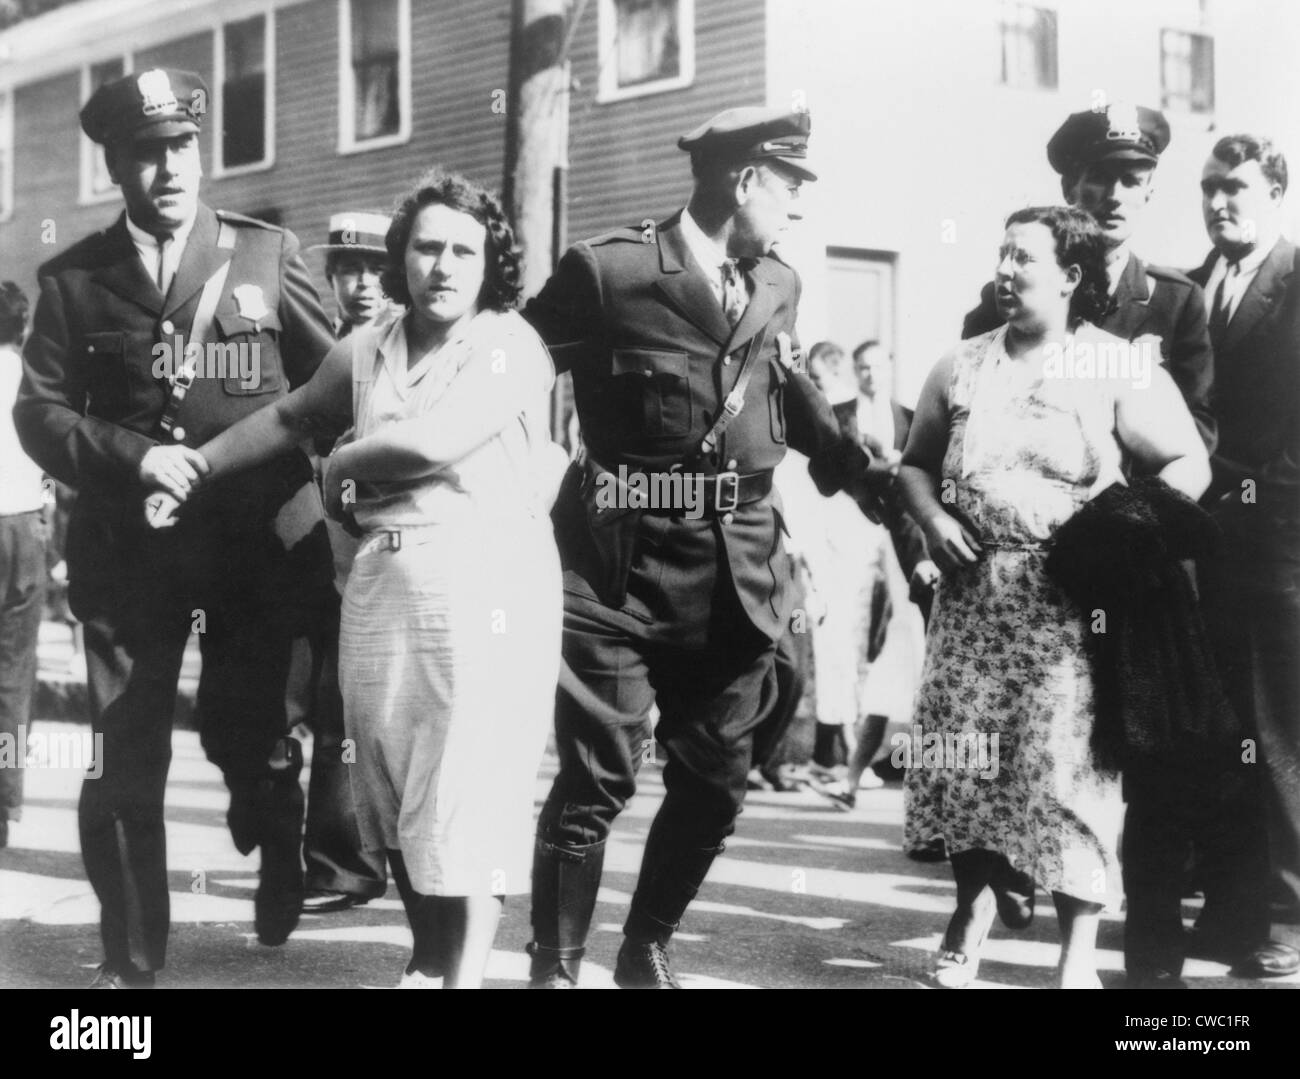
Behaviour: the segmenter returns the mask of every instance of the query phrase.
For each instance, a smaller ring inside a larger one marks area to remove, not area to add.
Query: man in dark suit
[[[287,734],[285,693],[292,639],[315,621],[337,616],[327,537],[308,459],[296,452],[194,499],[174,531],[154,532],[145,521],[144,495],[157,488],[183,500],[206,467],[193,447],[311,377],[333,339],[292,235],[256,220],[210,210],[197,198],[202,169],[197,135],[210,96],[193,73],[156,68],[104,85],[80,114],[84,131],[105,149],[110,175],[122,191],[126,211],[111,228],[84,239],[39,269],[40,297],[24,356],[25,377],[13,415],[24,447],[49,474],[80,491],[67,540],[71,606],[84,625],[92,725],[102,740],[102,776],[83,783],[78,820],[86,871],[100,901],[105,957],[95,987],[151,986],[165,959],[169,913],[163,806],[178,674],[189,633],[197,630],[203,659],[197,704],[204,747],[232,790],[228,823],[241,853],[261,847],[261,880],[255,897],[256,929],[263,944],[282,944],[297,923],[302,898],[300,748]]]
[[[867,457],[839,436],[828,405],[797,365],[793,334],[800,287],[797,275],[770,251],[794,217],[800,183],[814,178],[806,163],[808,114],[749,108],[726,111],[678,142],[691,156],[695,185],[688,207],[660,224],[620,229],[574,246],[525,313],[550,347],[558,369],[572,371],[576,406],[589,456],[570,472],[553,511],[565,580],[564,670],[557,699],[556,733],[560,770],[541,814],[533,886],[532,985],[557,988],[575,985],[600,880],[605,844],[612,823],[634,791],[636,772],[653,747],[650,711],[657,703],[661,718],[653,736],[667,753],[664,802],[651,828],[614,975],[622,987],[676,988],[665,947],[732,828],[744,797],[753,733],[776,699],[772,656],[789,616],[789,561],[781,542],[781,507],[772,490],[772,470],[790,444],[807,455],[820,490],[866,480]],[[682,475],[684,497],[634,498],[635,486]]]
[[[924,618],[928,622],[934,585],[938,578],[938,570],[928,556],[922,531],[904,510],[895,492],[895,478],[914,414],[893,397],[891,357],[877,340],[860,343],[851,355],[858,387],[856,399],[832,406],[837,420],[845,436],[863,445],[872,455],[871,471],[878,481],[872,486],[890,492],[880,503],[883,521],[889,530],[899,564]],[[881,401],[888,402],[888,428],[882,433],[869,417],[885,414],[878,406]]]
[[[1213,402],[1219,430],[1219,446],[1212,458],[1213,480],[1205,499],[1225,533],[1222,555],[1204,576],[1207,621],[1218,640],[1224,687],[1252,739],[1243,752],[1258,763],[1258,785],[1268,850],[1236,849],[1234,867],[1222,867],[1215,879],[1247,882],[1248,901],[1233,903],[1207,881],[1205,909],[1197,927],[1201,948],[1238,961],[1236,973],[1257,977],[1284,976],[1300,970],[1300,677],[1296,676],[1300,647],[1300,251],[1281,235],[1282,203],[1288,180],[1286,160],[1267,138],[1242,133],[1219,139],[1206,163],[1201,180],[1203,214],[1214,250],[1191,276],[1212,299],[1210,322],[1217,370]],[[1249,819],[1249,808],[1232,811]]]
[[[1180,389],[1208,449],[1213,450],[1216,434],[1208,397],[1213,380],[1213,356],[1210,348],[1203,295],[1197,287],[1179,271],[1146,263],[1132,251],[1130,240],[1137,221],[1154,192],[1153,179],[1157,161],[1171,139],[1168,125],[1162,113],[1146,108],[1113,104],[1104,109],[1072,113],[1047,143],[1048,162],[1060,176],[1065,201],[1088,212],[1098,221],[1107,242],[1111,300],[1100,328],[1131,342],[1149,334],[1159,337],[1162,361]],[[962,336],[967,339],[1000,326],[991,281],[982,291],[980,304],[965,317]]]

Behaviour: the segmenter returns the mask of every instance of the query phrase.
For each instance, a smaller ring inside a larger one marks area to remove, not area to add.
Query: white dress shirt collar
[[[682,235],[688,249],[708,278],[715,295],[721,303],[722,295],[722,281],[721,266],[729,257],[724,248],[706,235],[687,209],[683,209],[681,217]]]
[[[1227,277],[1227,282],[1224,288],[1224,297],[1229,319],[1234,315],[1242,299],[1275,246],[1280,241],[1280,237],[1271,244],[1258,243],[1249,253],[1238,260],[1235,265],[1235,272],[1229,277],[1229,270],[1233,263],[1220,251],[1206,284],[1206,302],[1212,313],[1215,299],[1220,285]]]
[[[159,241],[155,236],[139,227],[127,214],[125,218],[128,232],[151,280],[158,281]],[[170,236],[163,254],[164,260],[164,281],[169,285],[179,266],[190,234],[195,224],[197,214],[177,228]]]

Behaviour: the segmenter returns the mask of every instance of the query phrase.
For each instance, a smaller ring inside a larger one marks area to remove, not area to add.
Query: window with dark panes
[[[665,79],[677,78],[681,73],[681,44],[679,36],[679,0],[616,0],[616,44],[617,84],[619,88],[630,87]]]
[[[259,163],[267,157],[266,130],[267,73],[266,68],[266,19],[263,14],[242,21],[228,24],[223,28],[224,46],[224,80],[222,88],[222,165],[228,167]]]
[[[401,125],[401,110],[399,92],[399,0],[367,0],[363,3],[353,0],[350,11],[351,31],[351,62],[353,77],[354,111],[354,138],[358,141],[397,133]]]
[[[124,60],[119,56],[89,66],[86,93],[87,100],[101,86],[122,77],[125,72]],[[88,193],[92,195],[100,195],[109,192],[114,186],[108,171],[104,154],[98,146],[90,144],[88,158],[90,163]]]
[[[1015,3],[1003,4],[1000,28],[1001,38],[1001,81],[1005,86],[1029,89],[1056,89],[1058,85],[1057,13],[1053,10]]]
[[[1211,113],[1214,108],[1214,39],[1206,35],[1166,29],[1161,32],[1162,108],[1196,113]]]

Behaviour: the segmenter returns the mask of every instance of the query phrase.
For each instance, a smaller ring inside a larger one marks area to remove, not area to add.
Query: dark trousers
[[[1189,861],[1194,850],[1198,861],[1197,877],[1207,896],[1203,929],[1231,933],[1244,942],[1267,932],[1267,918],[1254,893],[1254,885],[1267,865],[1254,778],[1245,764],[1235,771],[1213,771],[1163,762],[1126,768],[1124,782],[1127,805],[1123,836],[1122,862],[1126,909],[1124,943],[1126,972],[1134,978],[1147,978],[1160,972],[1181,973],[1186,948],[1181,912]]]
[[[776,681],[776,701],[769,714],[753,732],[753,761],[755,766],[765,771],[773,771],[782,763],[779,754],[787,736],[794,723],[805,688],[805,680],[800,655],[800,640],[806,641],[806,636],[789,632],[777,644],[774,656],[774,673]]]
[[[733,596],[714,610],[713,644],[700,650],[686,650],[652,640],[653,627],[632,616],[605,607],[592,597],[566,590],[563,655],[565,668],[557,696],[556,741],[560,769],[538,821],[539,849],[582,858],[585,852],[604,843],[614,821],[635,791],[637,771],[659,742],[668,757],[662,774],[667,794],[651,829],[624,933],[634,940],[668,940],[733,826],[745,795],[754,731],[775,705],[774,643],[750,627]],[[534,894],[534,927],[542,941],[548,927],[538,925],[538,911],[547,905]],[[652,732],[650,710],[658,703],[660,722]]]
[[[1226,692],[1253,741],[1259,776],[1258,788],[1267,846],[1267,871],[1248,865],[1243,869],[1254,874],[1255,910],[1271,911],[1273,938],[1300,948],[1300,533],[1285,533],[1262,541],[1258,536],[1236,543],[1230,538],[1227,555],[1209,576],[1206,590],[1206,618],[1214,638]],[[1213,897],[1207,891],[1207,915]]]
[[[36,682],[38,641],[46,581],[45,527],[42,511],[0,516],[0,737],[14,745],[21,743],[18,730],[29,723],[31,701]],[[14,760],[14,767],[0,767],[0,820],[17,819],[21,811],[23,788],[23,760]]]
[[[269,808],[284,808],[282,826],[302,829],[301,800],[294,754],[288,750],[285,692],[293,638],[301,629],[302,611],[285,597],[285,561],[254,521],[240,519],[237,505],[225,514],[193,515],[169,532],[152,533],[126,514],[94,517],[82,498],[69,534],[72,610],[84,623],[90,713],[94,733],[102,738],[102,776],[84,780],[79,807],[80,837],[87,874],[101,904],[101,928],[107,964],[114,969],[158,970],[164,965],[169,928],[169,903],[164,824],[164,792],[171,756],[171,734],[179,672],[190,631],[198,630],[202,665],[197,697],[197,715],[204,752],[222,770],[232,796],[229,820],[237,848],[246,854],[260,842],[259,822]]]
[[[336,620],[330,630],[300,641],[295,651],[295,665],[304,665],[302,694],[307,701],[305,720],[314,736],[303,850],[306,872],[306,889],[338,892],[369,899],[381,897],[386,891],[387,873],[383,854],[362,850],[348,766],[356,756],[345,740],[342,703],[338,683],[338,636]]]

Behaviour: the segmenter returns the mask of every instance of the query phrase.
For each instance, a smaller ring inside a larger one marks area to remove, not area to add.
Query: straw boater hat
[[[327,243],[314,245],[307,250],[328,252],[343,251],[353,251],[387,255],[385,237],[392,220],[384,214],[366,211],[351,211],[334,214],[330,217]]]

